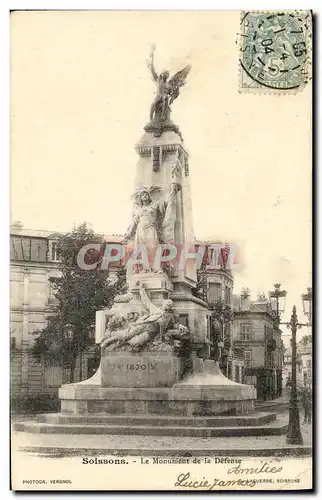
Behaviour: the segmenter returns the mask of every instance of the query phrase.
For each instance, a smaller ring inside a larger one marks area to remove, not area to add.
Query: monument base
[[[82,434],[154,436],[197,437],[201,438],[243,436],[268,436],[285,434],[286,430],[285,424],[277,422],[275,413],[262,413],[253,411],[256,391],[253,387],[228,380],[220,371],[218,364],[210,360],[199,360],[195,364],[200,370],[184,381],[177,383],[172,387],[101,387],[101,369],[90,379],[79,383],[63,385],[60,389],[61,413],[39,415],[36,422],[19,422],[15,424],[15,430],[37,434],[71,434],[76,436]]]
[[[253,386],[236,383],[226,378],[221,372],[218,364],[212,360],[195,360],[198,371],[184,381],[176,383],[171,387],[161,387],[153,386],[157,379],[149,381],[149,386],[134,386],[134,376],[132,375],[132,386],[130,386],[130,379],[123,374],[117,379],[113,379],[113,383],[122,379],[127,386],[120,387],[102,386],[101,366],[95,375],[90,379],[79,383],[63,385],[59,391],[62,413],[78,415],[103,413],[109,415],[118,414],[154,416],[152,415],[185,416],[189,417],[211,415],[239,415],[253,412],[256,395],[256,391]],[[175,375],[176,361],[174,356],[172,368],[166,380],[168,384]],[[157,375],[163,375],[165,366],[159,363],[160,369]],[[140,378],[141,384],[148,379]],[[110,370],[113,371],[112,363]]]
[[[237,391],[227,392],[227,387],[219,388],[215,386],[210,386],[205,390],[191,386],[182,393],[179,386],[175,389],[162,388],[158,389],[148,388],[105,388],[88,385],[86,391],[80,391],[75,388],[60,388],[61,414],[96,414],[100,413],[112,415],[140,415],[151,416],[155,415],[176,416],[186,416],[190,417],[212,415],[240,415],[252,412],[254,408],[254,399],[243,399]]]

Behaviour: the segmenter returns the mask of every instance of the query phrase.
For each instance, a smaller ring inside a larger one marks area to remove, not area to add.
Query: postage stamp
[[[303,89],[311,77],[312,29],[312,11],[295,11],[273,12],[251,11],[242,13],[241,20],[240,45],[240,67],[239,90],[248,92],[257,91],[274,93],[294,93]]]

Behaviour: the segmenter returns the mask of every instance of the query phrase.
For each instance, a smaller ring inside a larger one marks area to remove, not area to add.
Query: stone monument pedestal
[[[132,356],[127,353],[122,357],[121,353],[115,353],[114,359],[108,353],[97,373],[90,379],[79,383],[63,385],[59,391],[62,414],[87,415],[93,414],[116,415],[129,415],[134,414],[148,417],[154,415],[190,417],[199,416],[205,416],[236,415],[247,414],[253,411],[256,397],[256,391],[253,386],[236,383],[226,378],[221,372],[217,363],[210,360],[194,360],[195,367],[198,371],[183,381],[179,381],[180,359],[174,356],[147,353],[139,358]],[[121,362],[121,370],[115,367]],[[131,365],[141,367],[133,370]],[[112,364],[107,368],[108,361]],[[101,369],[105,370],[103,376]],[[142,369],[143,364],[147,367]]]

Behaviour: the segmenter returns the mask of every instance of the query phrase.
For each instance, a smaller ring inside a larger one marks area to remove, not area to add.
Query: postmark
[[[311,78],[312,26],[312,16],[311,11],[288,11],[280,12],[276,11],[270,12],[251,11],[242,13],[241,22],[239,57],[240,69],[239,90],[252,92],[295,93],[303,89]]]

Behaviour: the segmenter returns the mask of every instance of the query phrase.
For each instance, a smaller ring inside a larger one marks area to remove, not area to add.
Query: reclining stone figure
[[[188,329],[176,321],[174,312],[173,303],[171,299],[164,300],[161,308],[152,303],[142,282],[139,282],[139,290],[141,299],[144,307],[147,313],[132,322],[125,318],[118,318],[119,326],[115,331],[112,324],[112,329],[108,329],[107,335],[101,345],[102,349],[110,348],[117,351],[117,348],[126,344],[134,351],[138,351],[159,337],[160,342],[167,341],[174,344],[174,340],[179,341],[182,335],[182,340],[189,335]],[[165,337],[167,331],[169,336]]]

